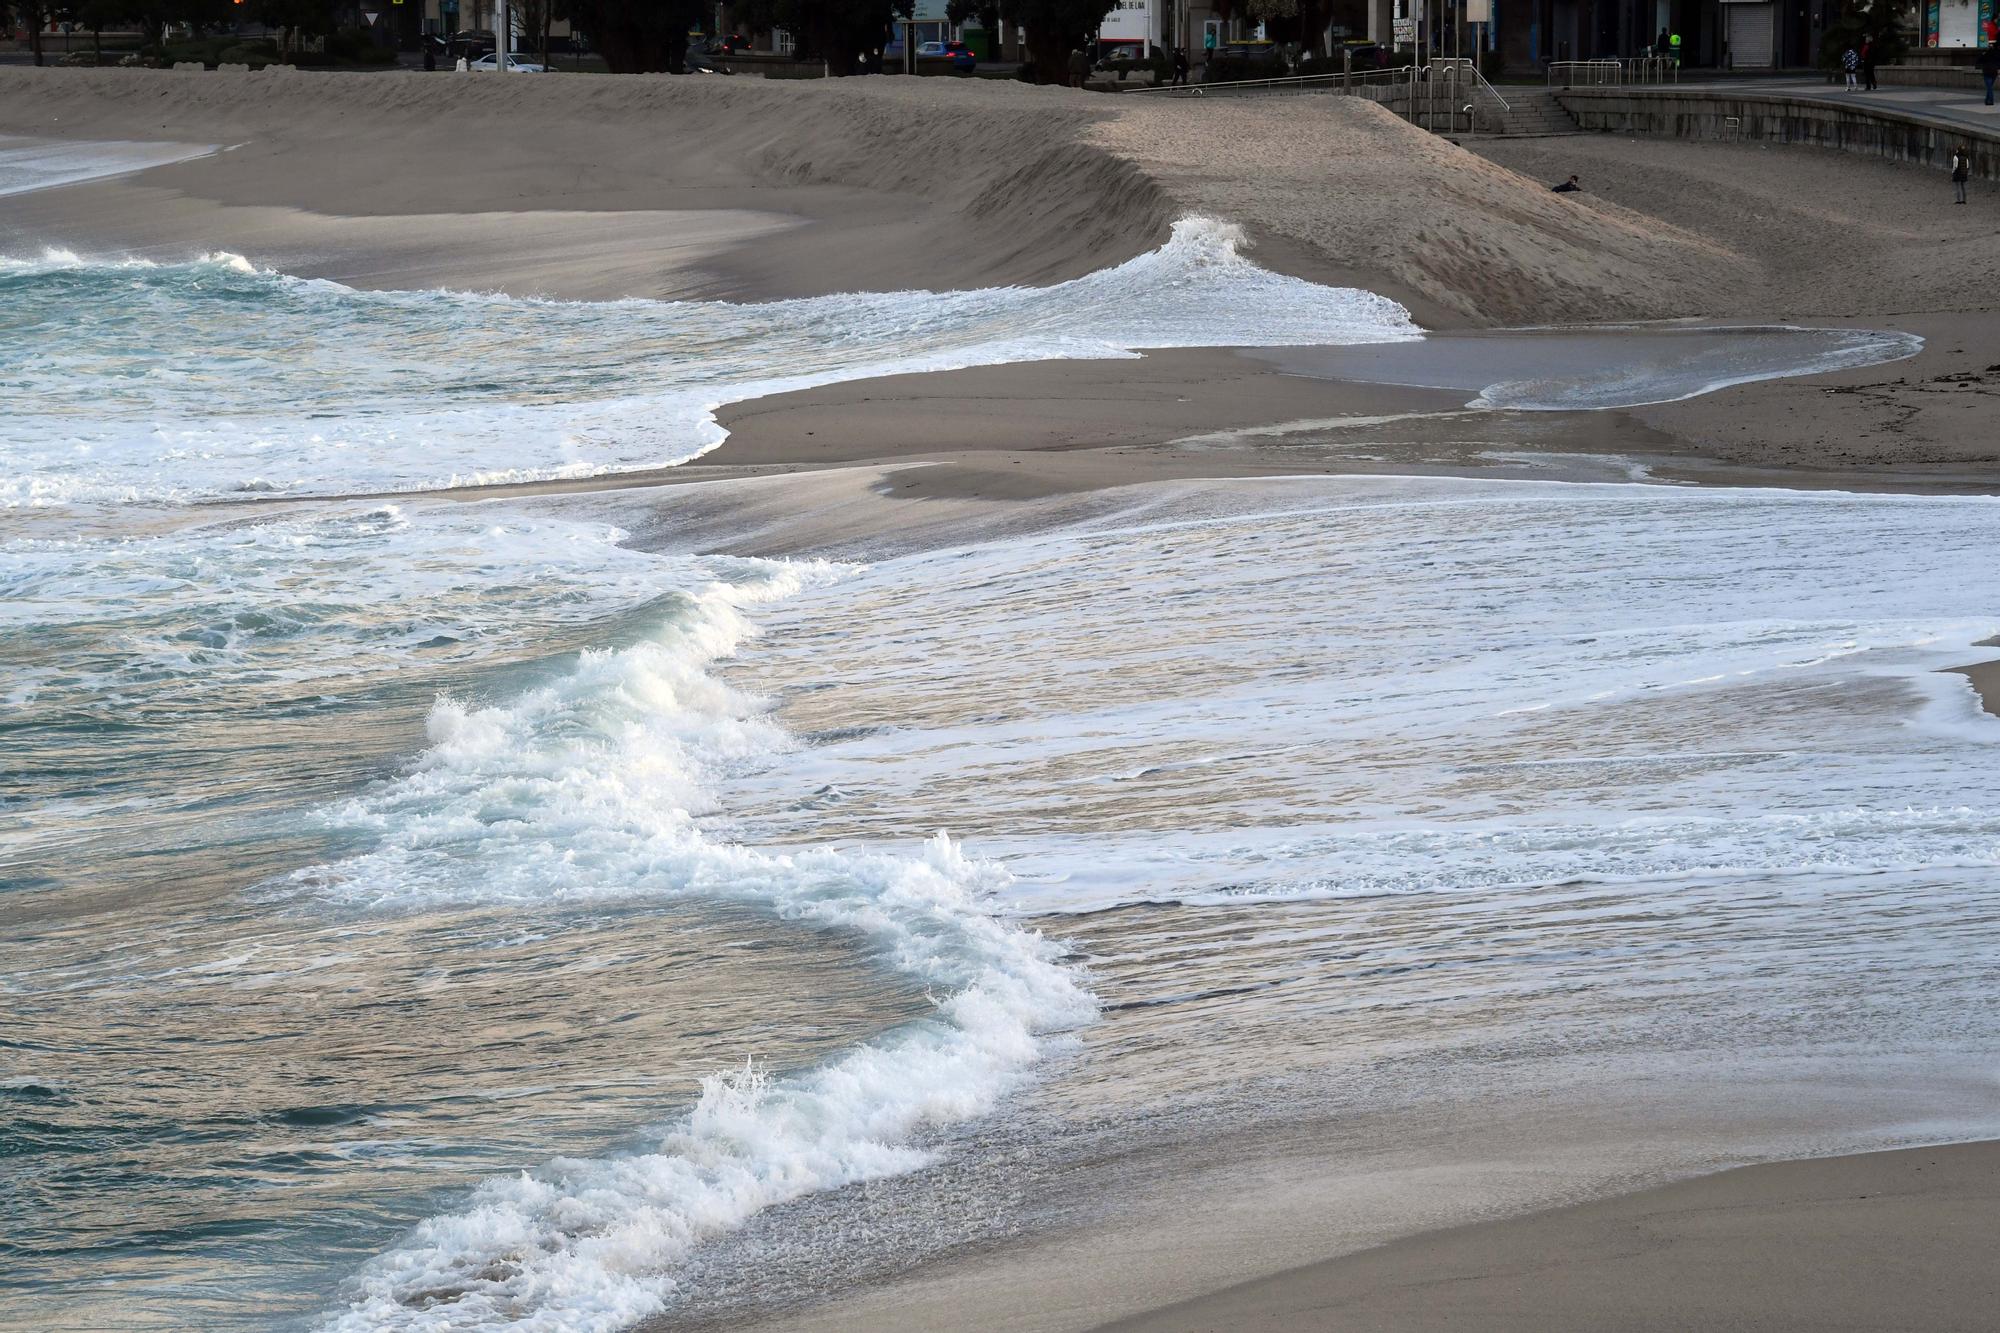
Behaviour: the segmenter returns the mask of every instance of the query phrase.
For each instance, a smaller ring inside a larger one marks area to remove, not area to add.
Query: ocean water
[[[730,558],[632,538],[606,509],[407,495],[434,486],[672,465],[714,445],[719,402],[882,371],[1179,345],[1378,343],[1419,336],[1389,302],[1263,274],[1213,224],[1187,223],[1155,254],[1054,289],[872,295],[763,305],[532,302],[454,293],[360,293],[219,255],[166,266],[54,252],[0,263],[0,459],[0,1007],[0,1324],[33,1328],[622,1329],[655,1314],[762,1308],[1034,1229],[1042,1206],[1094,1179],[1087,1144],[1144,1145],[1150,1125],[1219,1142],[1274,1115],[1386,1114],[1419,1066],[1437,1099],[1507,1095],[1556,1048],[1597,1059],[1574,1100],[1693,1061],[1750,1070],[1773,1050],[1860,1087],[1854,1052],[1893,1048],[1923,1068],[1989,1068],[1999,817],[1977,781],[2000,734],[1950,667],[1979,659],[2000,618],[1977,578],[2000,514],[1989,501],[1378,479],[1172,486],[1106,494],[1045,532],[866,563]],[[1924,1118],[1883,1098],[1830,1102],[1812,1143],[1870,1143]],[[1802,340],[1792,361],[1760,345],[1759,374],[1818,364],[1827,347]],[[1776,1128],[1744,1151],[1799,1147]],[[1976,1123],[1940,1102],[1927,1125]]]
[[[1161,251],[1059,286],[953,293],[856,294],[754,305],[642,301],[575,303],[434,292],[370,292],[273,273],[226,253],[179,264],[84,259],[64,250],[0,262],[0,336],[26,353],[0,373],[0,389],[24,407],[0,422],[0,447],[10,460],[0,506],[178,501],[249,495],[342,495],[590,475],[684,462],[720,442],[712,411],[726,402],[867,375],[1057,357],[1125,357],[1144,347],[1408,340],[1419,335],[1400,306],[1365,292],[1319,287],[1268,273],[1239,256],[1231,228],[1190,220]]]
[[[0,197],[130,174],[207,155],[217,150],[213,146],[156,142],[55,140],[0,134]]]

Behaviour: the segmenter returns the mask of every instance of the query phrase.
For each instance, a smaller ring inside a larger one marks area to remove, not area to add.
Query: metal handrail
[[[1579,82],[1589,85],[1618,84],[1623,81],[1623,64],[1615,58],[1577,61],[1552,61],[1547,66],[1547,86],[1554,87],[1560,70],[1562,77],[1562,86],[1569,88]]]
[[[1457,72],[1461,70],[1470,75],[1477,91],[1482,92],[1498,105],[1502,111],[1511,111],[1511,105],[1484,76],[1473,59],[1461,57],[1433,60],[1428,68],[1444,68],[1449,71],[1451,81],[1461,81]]]
[[[1627,82],[1636,84],[1677,83],[1681,63],[1678,57],[1663,55],[1653,55],[1631,59],[1625,62]]]
[[[1183,85],[1158,85],[1129,89],[1126,95],[1154,94],[1189,97],[1194,96],[1229,95],[1236,92],[1303,93],[1350,86],[1361,83],[1392,86],[1408,81],[1411,67],[1404,68],[1359,70],[1310,75]]]
[[[1512,107],[1479,70],[1475,61],[1467,58],[1436,59],[1426,65],[1190,85],[1161,85],[1133,89],[1126,95],[1147,94],[1187,97],[1228,96],[1246,93],[1283,94],[1343,90],[1358,85],[1369,91],[1379,88],[1393,90],[1406,85],[1414,89],[1420,79],[1444,82],[1468,82],[1506,112]]]
[[[1553,61],[1547,65],[1547,82],[1553,88],[1559,76],[1565,89],[1579,84],[1590,86],[1678,82],[1681,60],[1672,56],[1646,56],[1623,60],[1608,58],[1579,61]]]

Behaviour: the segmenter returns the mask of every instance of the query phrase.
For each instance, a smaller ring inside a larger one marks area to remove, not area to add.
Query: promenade
[[[1733,95],[1767,93],[1880,111],[1891,111],[1992,132],[2000,131],[2000,107],[1984,106],[1982,90],[1920,86],[1882,86],[1873,92],[1848,92],[1842,85],[1817,76],[1779,76],[1766,79],[1737,77],[1717,79],[1692,78],[1642,91],[1710,92]]]

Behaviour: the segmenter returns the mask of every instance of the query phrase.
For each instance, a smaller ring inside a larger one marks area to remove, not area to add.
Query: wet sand
[[[1926,340],[1917,356],[1889,364],[1734,386],[1682,401],[1589,411],[1470,410],[1475,376],[1456,389],[1409,386],[1419,362],[1427,369],[1443,338],[1401,349],[1182,350],[1149,353],[1137,360],[1021,364],[868,380],[768,397],[720,412],[731,437],[695,467],[760,469],[926,460],[950,469],[909,481],[916,493],[1005,499],[1078,487],[1179,476],[1327,472],[1393,472],[1576,477],[1946,492],[1986,492],[2000,480],[2000,372],[1984,334],[1989,316],[1948,314],[1816,323],[1904,331]],[[1562,375],[1576,359],[1559,344],[1544,371]],[[1462,350],[1506,335],[1482,335],[1461,341]],[[1374,383],[1355,376],[1386,376],[1406,383]]]
[[[1655,1329],[1866,1330],[1971,1330],[1991,1328],[2000,1300],[2000,1274],[1991,1261],[1991,1239],[2000,1224],[2000,1144],[1988,1142],[1758,1165],[1525,1218],[1439,1231],[1283,1274],[1102,1326],[1120,1333],[1205,1333],[1209,1330],[1402,1330],[1460,1328],[1502,1331],[1609,1331]]]

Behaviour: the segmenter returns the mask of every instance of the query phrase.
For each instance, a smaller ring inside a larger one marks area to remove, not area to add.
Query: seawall
[[[1914,113],[1785,93],[1646,89],[1574,89],[1555,94],[1585,130],[1715,141],[1801,144],[1943,169],[1957,144],[1971,146],[1975,177],[2000,181],[2000,129],[1986,130]]]

